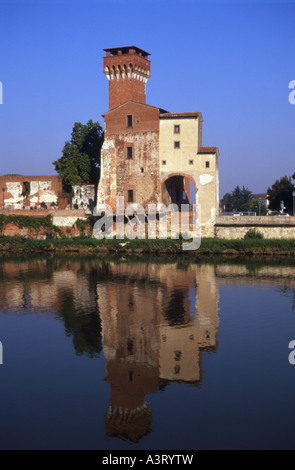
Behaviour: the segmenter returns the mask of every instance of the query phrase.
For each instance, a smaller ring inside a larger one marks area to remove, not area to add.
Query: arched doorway
[[[176,204],[180,209],[182,204],[192,205],[196,203],[196,193],[197,191],[195,183],[192,177],[184,174],[171,175],[164,180],[162,184],[162,203],[168,206],[171,204]]]

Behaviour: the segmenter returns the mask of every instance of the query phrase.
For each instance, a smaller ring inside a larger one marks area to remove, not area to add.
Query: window
[[[176,361],[180,361],[180,360],[182,356],[182,352],[178,350],[176,351],[174,351],[174,360]]]
[[[210,162],[208,161],[206,161],[206,168],[209,168],[210,166]]]
[[[180,372],[180,366],[179,365],[175,365],[174,369],[174,373],[177,374],[181,373]]]
[[[141,167],[140,172],[143,173],[144,173],[144,168]]]
[[[129,355],[133,355],[133,340],[129,338],[127,340],[127,350]]]
[[[133,147],[129,146],[127,148],[127,152],[126,157],[128,160],[133,159]]]
[[[131,115],[127,115],[127,126],[128,128],[133,127],[133,116]]]
[[[175,149],[179,149],[180,147],[180,141],[174,141],[174,147]]]
[[[162,165],[166,165],[166,160],[162,160]]]
[[[130,370],[129,372],[128,370],[128,379],[129,383],[133,383],[134,375],[134,371]]]
[[[129,189],[128,191],[127,189],[127,201],[128,203],[132,203],[134,201],[134,197],[133,190]]]
[[[30,192],[30,182],[23,182],[23,186],[22,197],[23,195],[26,199],[29,196]]]
[[[174,132],[175,134],[179,134],[180,132],[180,125],[174,125]]]
[[[194,161],[195,160],[189,160],[189,165],[193,165]]]

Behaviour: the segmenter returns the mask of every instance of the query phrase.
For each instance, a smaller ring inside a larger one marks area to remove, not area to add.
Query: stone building
[[[131,203],[141,205],[146,209],[149,204],[175,204],[180,208],[181,204],[199,204],[201,208],[201,221],[203,234],[213,234],[213,228],[219,205],[219,180],[218,159],[219,153],[217,147],[203,147],[202,142],[202,114],[198,112],[171,113],[161,108],[146,104],[146,83],[150,76],[150,68],[149,53],[135,46],[105,49],[104,72],[109,82],[109,110],[104,114],[105,126],[105,138],[101,155],[101,178],[99,184],[97,198],[98,204],[108,204],[115,214],[117,196],[124,196],[125,206]]]

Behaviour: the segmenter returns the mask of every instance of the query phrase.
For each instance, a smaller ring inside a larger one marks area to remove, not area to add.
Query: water
[[[105,450],[226,449],[294,449],[293,426],[294,417],[295,366],[289,363],[289,342],[295,339],[295,266],[278,263],[192,263],[182,260],[151,258],[147,260],[115,259],[70,257],[0,258],[0,340],[4,351],[0,368],[0,449],[101,449]]]

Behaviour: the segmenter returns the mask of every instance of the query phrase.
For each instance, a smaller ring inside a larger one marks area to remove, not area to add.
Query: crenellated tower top
[[[106,55],[103,59],[104,72],[109,81],[109,109],[112,109],[127,101],[132,100],[145,104],[146,102],[146,83],[150,76],[150,62],[148,59],[149,53],[135,46],[127,46],[121,47],[104,49]]]

